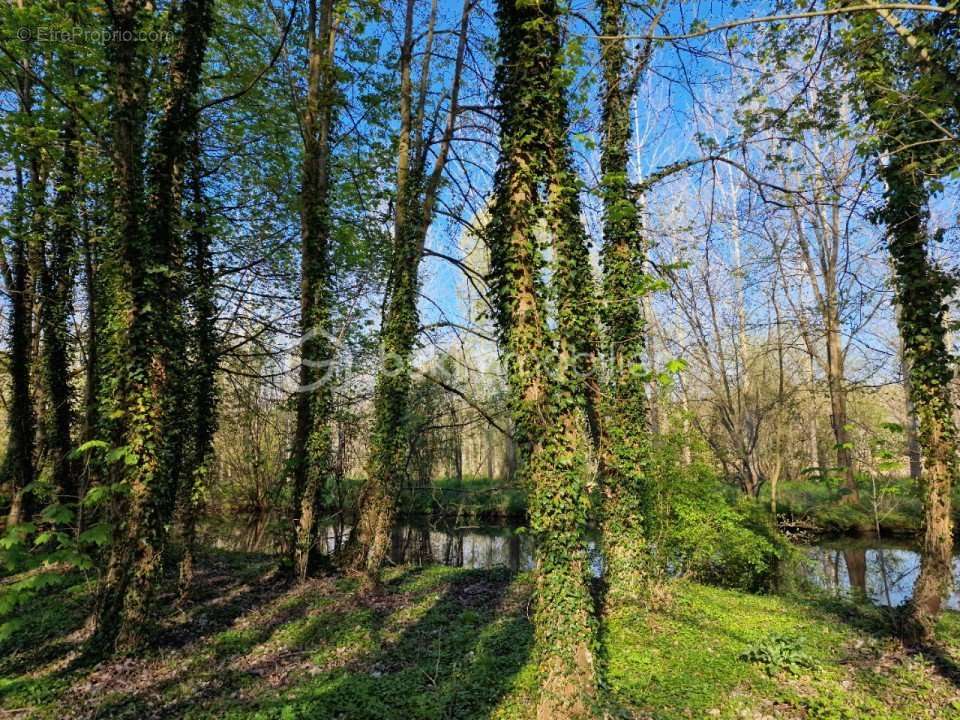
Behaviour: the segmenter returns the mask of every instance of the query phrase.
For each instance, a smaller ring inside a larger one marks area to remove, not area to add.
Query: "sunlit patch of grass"
[[[25,717],[62,718],[66,706],[76,718],[139,718],[157,716],[189,719],[280,720],[323,718],[346,720],[440,719],[527,720],[535,715],[537,683],[529,605],[533,584],[530,575],[513,576],[502,570],[469,570],[438,566],[390,568],[385,574],[384,593],[369,598],[357,596],[355,579],[318,578],[300,586],[283,586],[267,573],[241,593],[225,587],[228,602],[216,606],[221,625],[200,622],[213,611],[201,602],[177,628],[189,642],[66,674],[47,671],[46,665],[11,671],[0,683],[0,708],[26,710]],[[623,609],[612,618],[605,635],[608,686],[616,706],[635,717],[662,720],[697,718],[816,720],[899,720],[960,718],[960,692],[930,657],[910,653],[889,634],[888,614],[825,598],[760,596],[673,580],[656,609]],[[960,644],[960,616],[949,612],[939,626],[943,653],[956,655]],[[58,623],[47,623],[54,635],[34,634],[37,642],[55,642]],[[226,565],[218,563],[214,577],[222,577]]]
[[[610,624],[607,644],[610,660],[610,681],[618,698],[625,704],[658,719],[698,717],[745,718],[767,717],[832,720],[859,720],[958,717],[943,709],[960,700],[958,689],[928,664],[905,652],[899,642],[883,636],[874,636],[811,600],[752,595],[687,583],[676,583],[672,606],[654,614],[636,610],[620,613]],[[764,654],[749,650],[776,645],[777,638],[791,638],[789,645],[805,661],[790,667],[790,662],[764,664]]]

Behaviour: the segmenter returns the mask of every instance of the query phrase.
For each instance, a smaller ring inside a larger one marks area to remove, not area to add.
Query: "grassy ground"
[[[445,477],[433,481],[430,486],[405,490],[400,499],[400,511],[404,514],[477,520],[484,519],[525,519],[527,510],[526,491],[509,481],[481,476],[464,476],[463,478]],[[345,507],[355,507],[362,485],[362,479],[357,477],[344,479]],[[328,502],[334,504],[336,499],[329,497]]]
[[[403,512],[476,519],[487,518],[506,518],[523,519],[527,513],[526,492],[508,482],[478,476],[472,477],[468,476],[460,479],[449,477],[435,481],[432,487],[410,492],[402,501]]]
[[[875,529],[874,500],[874,484],[862,476],[859,482],[860,503],[841,502],[841,492],[836,484],[813,480],[798,480],[782,482],[778,488],[778,514],[796,519],[809,521],[826,532],[840,534],[872,533]],[[917,483],[909,478],[884,478],[876,484],[876,499],[881,532],[886,535],[912,535],[918,533],[923,512]],[[960,520],[960,486],[954,489],[953,503],[955,522]],[[769,487],[764,487],[761,493],[761,501],[765,506],[769,506]]]
[[[449,718],[521,719],[531,717],[535,681],[531,656],[532,629],[528,619],[530,578],[497,571],[474,571],[440,567],[391,569],[383,596],[360,602],[349,579],[319,578],[297,589],[282,583],[268,558],[218,554],[204,560],[195,599],[178,610],[166,604],[154,648],[143,656],[116,659],[91,667],[75,662],[89,583],[30,610],[28,628],[0,647],[0,718],[258,718],[331,720]],[[610,684],[627,717],[834,720],[960,718],[960,690],[954,664],[960,657],[960,617],[950,614],[940,626],[942,645],[935,653],[911,654],[884,632],[884,614],[824,600],[762,597],[679,582],[663,589],[657,611],[625,613],[610,624],[607,639]]]

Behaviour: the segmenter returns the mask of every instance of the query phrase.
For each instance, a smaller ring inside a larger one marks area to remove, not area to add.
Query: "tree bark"
[[[957,470],[957,432],[953,416],[952,379],[952,360],[945,341],[945,317],[948,299],[955,288],[955,281],[935,265],[929,256],[927,193],[919,170],[905,166],[900,158],[891,158],[881,172],[887,184],[886,203],[880,215],[887,225],[888,245],[893,263],[898,320],[909,372],[910,396],[918,417],[918,440],[923,453],[922,494],[924,512],[920,575],[917,580],[911,605],[911,634],[922,639],[930,636],[952,583],[952,560],[953,538],[951,506],[951,490]]]
[[[293,449],[294,477],[293,507],[295,535],[292,545],[292,564],[295,577],[301,582],[306,579],[315,549],[317,523],[323,491],[331,472],[332,450],[332,366],[333,356],[331,319],[333,295],[330,255],[331,231],[330,188],[331,137],[336,99],[335,60],[334,0],[322,0],[318,9],[316,1],[312,0],[310,6],[308,45],[309,61],[307,105],[302,118],[304,145],[301,194],[301,351],[300,386],[297,398],[297,421]]]
[[[490,284],[494,294],[498,328],[505,353],[520,472],[530,491],[530,524],[536,543],[537,570],[534,620],[540,683],[537,718],[593,718],[598,689],[595,662],[596,638],[595,611],[589,589],[585,535],[591,482],[586,463],[590,443],[587,432],[586,390],[574,350],[585,341],[572,317],[570,301],[578,291],[570,287],[582,248],[574,236],[554,237],[555,262],[572,264],[555,278],[558,317],[555,326],[548,322],[548,289],[544,280],[544,249],[537,225],[546,218],[549,231],[572,230],[570,208],[577,191],[569,186],[562,160],[566,147],[552,115],[544,123],[543,98],[563,100],[560,53],[559,10],[555,2],[532,4],[503,0],[498,7],[500,38],[496,88],[500,103],[501,156],[494,182],[494,197],[487,230],[491,254]],[[543,180],[550,188],[546,206],[538,188]]]
[[[161,574],[163,553],[181,474],[185,436],[185,333],[180,275],[183,267],[183,248],[176,224],[180,214],[182,171],[188,152],[188,141],[196,124],[195,100],[212,17],[211,0],[186,0],[175,8],[181,30],[177,49],[168,66],[168,88],[157,124],[145,186],[142,155],[146,121],[143,106],[147,93],[147,75],[140,32],[145,7],[141,0],[125,0],[112,6],[112,39],[108,54],[111,69],[114,215],[114,237],[118,249],[109,266],[109,308],[111,377],[102,377],[106,418],[119,418],[111,433],[124,461],[115,464],[113,479],[129,488],[116,510],[114,540],[106,573],[99,587],[95,631],[90,641],[92,650],[135,649],[145,640],[155,586]]]
[[[12,224],[13,245],[11,261],[3,260],[4,285],[11,304],[10,337],[10,360],[11,400],[8,407],[8,434],[6,451],[0,473],[0,480],[10,488],[11,502],[7,519],[7,527],[26,521],[33,515],[37,504],[30,488],[36,477],[36,412],[34,403],[34,326],[35,300],[45,205],[45,178],[41,163],[40,150],[28,140],[21,149],[28,165],[25,169],[18,162],[15,168],[15,188]],[[18,109],[29,119],[33,114],[33,77],[28,60],[23,60],[17,67],[16,77]]]
[[[905,364],[909,370],[909,394],[918,419],[917,437],[922,455],[921,491],[924,515],[920,573],[916,583],[904,634],[911,640],[930,639],[952,581],[952,537],[951,490],[957,470],[957,439],[952,392],[953,360],[946,342],[945,318],[948,300],[956,290],[956,278],[941,269],[931,257],[928,227],[930,191],[926,183],[933,167],[944,173],[956,167],[955,146],[940,144],[941,128],[928,122],[930,108],[941,108],[945,99],[956,100],[942,89],[955,84],[955,79],[939,63],[942,53],[955,51],[954,28],[918,19],[914,28],[926,41],[920,50],[913,46],[891,45],[886,42],[886,28],[878,16],[864,15],[851,20],[858,40],[849,53],[858,77],[861,100],[880,142],[878,157],[879,174],[886,185],[884,201],[874,218],[885,224]],[[891,101],[891,87],[898,102],[905,84],[913,98],[909,105]]]
[[[827,342],[827,369],[829,393],[831,402],[831,425],[835,441],[837,464],[843,476],[843,484],[847,491],[845,498],[847,502],[858,503],[860,499],[854,468],[852,445],[848,430],[847,395],[844,383],[844,370],[843,353],[835,298],[827,307],[825,320],[827,324],[826,338]]]
[[[61,133],[62,156],[56,184],[58,189],[53,208],[48,256],[43,266],[41,281],[42,303],[40,318],[42,341],[41,359],[45,401],[42,423],[44,431],[46,461],[50,468],[50,477],[60,497],[69,502],[76,502],[80,499],[78,477],[75,465],[70,459],[73,444],[71,429],[73,421],[72,392],[69,377],[69,317],[72,304],[75,270],[73,259],[77,232],[77,195],[80,188],[77,123],[72,111],[65,120]]]
[[[459,112],[459,94],[466,52],[467,35],[472,1],[464,0],[460,20],[458,43],[449,93],[450,101],[446,125],[435,142],[438,148],[432,171],[428,172],[426,147],[435,139],[423,133],[423,129],[437,2],[433,3],[427,30],[421,72],[421,87],[415,98],[412,76],[415,0],[407,0],[400,60],[400,109],[401,127],[399,135],[393,246],[381,330],[381,363],[374,389],[374,417],[366,481],[360,496],[358,521],[350,540],[346,562],[365,574],[364,591],[371,592],[379,587],[380,573],[389,550],[390,530],[396,518],[396,499],[407,471],[409,450],[408,421],[411,381],[410,368],[419,325],[417,305],[419,293],[419,266]]]
[[[605,342],[611,361],[610,376],[602,395],[596,392],[594,402],[606,421],[596,443],[602,471],[602,542],[606,561],[604,611],[621,604],[638,601],[643,595],[646,561],[644,521],[648,511],[650,434],[644,370],[647,333],[644,311],[646,249],[642,234],[642,220],[628,175],[631,131],[630,101],[634,91],[630,73],[640,72],[629,65],[625,40],[626,22],[622,0],[604,0],[600,3],[601,31],[607,39],[601,43],[602,83],[601,193],[603,202],[603,242],[601,253],[603,272],[603,313]],[[589,266],[579,284],[589,286]]]
[[[191,208],[188,214],[189,223],[187,255],[188,297],[192,318],[188,339],[190,410],[192,428],[188,443],[188,478],[181,491],[183,515],[183,556],[180,563],[179,584],[181,600],[188,595],[192,581],[198,519],[202,509],[212,467],[213,441],[217,423],[217,398],[216,379],[217,361],[216,312],[214,276],[210,245],[211,239],[208,224],[207,203],[203,187],[203,171],[199,137],[194,136],[189,187]]]

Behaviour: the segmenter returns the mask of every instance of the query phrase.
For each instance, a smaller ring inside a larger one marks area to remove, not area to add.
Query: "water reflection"
[[[808,545],[801,548],[809,560],[805,565],[807,576],[816,586],[834,593],[858,599],[864,599],[880,605],[898,606],[910,599],[919,570],[920,559],[916,551],[906,546],[848,541],[829,541],[816,545]],[[960,610],[960,594],[955,587],[948,598],[947,607]],[[960,571],[960,557],[954,557],[954,578]]]
[[[198,530],[201,542],[216,549],[241,552],[271,554],[281,552],[282,526],[274,515],[268,514],[245,514],[234,518],[211,518]]]
[[[493,524],[462,526],[447,522],[429,522],[425,521],[398,525],[392,532],[390,558],[393,563],[419,565],[440,564],[473,569],[504,567],[514,572],[532,571],[534,564],[532,541],[518,525]],[[282,528],[276,520],[265,517],[255,518],[251,517],[235,522],[225,522],[207,527],[207,543],[218,549],[248,552],[275,553],[282,549]],[[343,523],[328,523],[323,526],[319,535],[320,552],[333,555],[349,536],[351,525]]]
[[[474,569],[481,568],[504,567],[514,572],[521,572],[533,569],[533,549],[529,535],[519,532],[519,528],[507,525],[499,526],[463,526],[416,524],[406,524],[395,527],[392,533],[390,558],[393,563],[420,565],[440,564]],[[334,548],[328,533],[327,552]]]
[[[898,606],[910,598],[919,570],[919,555],[910,546],[848,539],[841,539],[800,546],[807,559],[801,572],[815,585],[830,592],[883,605]],[[504,567],[514,572],[530,571],[535,566],[532,539],[518,525],[504,524],[462,525],[422,518],[396,526],[392,532],[390,558],[393,563],[419,565],[440,564],[474,569]],[[270,516],[251,516],[206,526],[205,542],[216,548],[247,552],[277,553],[281,551],[282,524]],[[321,552],[334,554],[348,536],[351,528],[347,523],[331,523],[324,526],[320,536]],[[589,546],[593,573],[598,577],[602,571],[602,559],[592,538]],[[955,588],[947,602],[949,609],[960,609],[960,593]],[[960,576],[960,555],[954,559],[954,578]]]

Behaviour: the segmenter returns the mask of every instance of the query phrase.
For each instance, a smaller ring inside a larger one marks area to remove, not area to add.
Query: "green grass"
[[[868,478],[861,477],[859,481],[860,503],[840,502],[842,494],[836,481],[824,482],[816,479],[794,480],[781,482],[778,487],[778,514],[810,521],[825,532],[840,534],[874,533],[875,527],[873,486]],[[877,489],[880,526],[884,535],[911,535],[919,532],[922,515],[922,506],[917,483],[908,477],[884,479],[878,482]],[[960,486],[954,489],[953,505],[955,521],[960,521]],[[769,507],[769,487],[765,486],[761,493],[761,502]]]
[[[881,611],[813,597],[801,599],[753,595],[692,584],[674,584],[673,596],[665,608],[653,613],[626,612],[612,622],[607,640],[610,650],[610,680],[620,700],[650,718],[798,718],[824,720],[910,720],[922,718],[960,718],[960,690],[931,659],[909,653],[885,632],[885,616]],[[804,666],[791,671],[746,660],[744,655],[777,642],[778,637],[793,640]],[[940,634],[952,643],[942,661],[949,667],[960,655],[958,615],[950,613],[941,625]]]
[[[525,517],[527,508],[526,492],[507,481],[500,481],[482,476],[464,476],[461,481],[454,477],[447,477],[434,481],[431,487],[408,491],[401,500],[401,509],[407,513],[475,519],[488,518],[509,518],[520,519]]]
[[[267,557],[217,554],[203,559],[195,599],[180,610],[164,605],[153,649],[136,657],[114,659],[92,667],[75,662],[90,584],[81,584],[69,598],[51,597],[33,609],[19,642],[0,645],[0,717],[61,718],[226,718],[235,720],[316,718],[326,720],[481,718],[519,720],[533,717],[535,676],[528,608],[532,579],[498,570],[469,570],[441,567],[390,569],[383,596],[361,601],[352,578],[320,577],[296,589],[282,583]],[[960,692],[950,671],[960,655],[960,617],[949,613],[938,631],[943,642],[936,657],[909,653],[886,633],[885,613],[825,599],[758,596],[676,581],[661,589],[656,610],[622,612],[609,623],[605,644],[611,693],[625,717],[668,719],[708,718],[826,720],[960,718]]]
[[[483,476],[465,475],[460,481],[455,477],[445,477],[434,480],[428,487],[405,489],[399,500],[399,509],[402,514],[415,515],[431,515],[437,517],[458,517],[462,519],[525,519],[527,510],[527,497],[525,491],[509,480],[499,480]],[[363,484],[363,479],[358,476],[343,479],[344,502],[346,507],[355,507]],[[336,500],[331,496],[325,499],[332,507]]]

